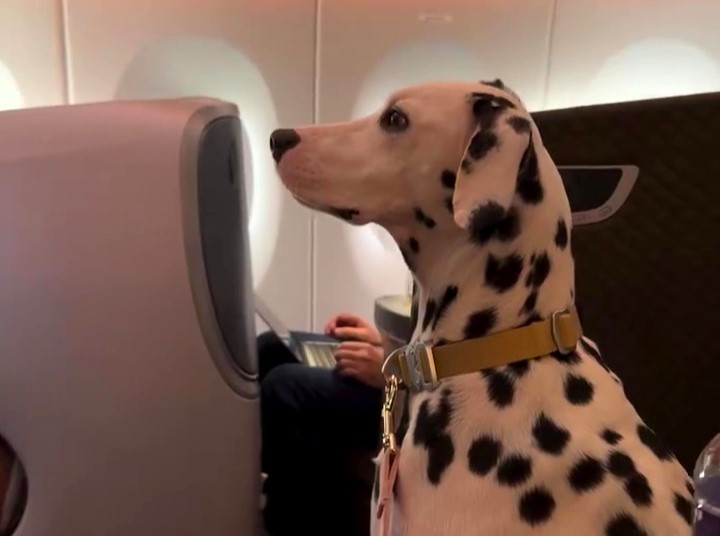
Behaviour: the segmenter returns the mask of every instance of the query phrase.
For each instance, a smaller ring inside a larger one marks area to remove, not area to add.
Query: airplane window
[[[246,298],[251,287],[248,253],[249,247],[245,233],[248,218],[240,176],[243,171],[241,136],[241,125],[238,119],[229,118],[214,121],[207,129],[203,138],[198,163],[198,195],[200,227],[203,253],[209,288],[219,327],[230,354],[239,367],[250,374],[256,372],[253,355],[244,350],[254,343],[254,333],[245,319]]]
[[[0,62],[0,111],[16,109],[23,107],[24,103],[23,97],[16,80],[7,66]]]
[[[598,169],[577,167],[573,168],[560,166],[559,169],[573,212],[582,212],[596,209],[604,205],[611,197],[617,188],[623,173],[621,168],[602,168]]]

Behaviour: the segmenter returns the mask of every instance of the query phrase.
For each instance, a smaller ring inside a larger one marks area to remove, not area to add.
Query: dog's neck
[[[449,215],[436,218],[437,224],[431,229],[420,220],[408,227],[391,230],[398,243],[415,278],[416,293],[413,299],[417,308],[417,319],[412,339],[439,344],[468,339],[521,326],[535,320],[547,318],[554,312],[568,308],[574,301],[574,265],[570,247],[571,220],[563,192],[557,206],[514,206],[520,233],[512,240],[497,239],[497,231],[483,243],[469,239],[467,232],[457,227]],[[562,231],[563,224],[566,228],[566,238]]]

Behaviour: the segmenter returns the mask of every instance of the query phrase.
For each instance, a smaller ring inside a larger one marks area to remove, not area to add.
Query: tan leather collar
[[[401,386],[413,391],[432,390],[443,379],[544,356],[556,352],[567,354],[575,350],[577,344],[582,336],[582,328],[575,306],[567,310],[554,313],[550,318],[522,327],[493,334],[483,338],[471,339],[434,348],[421,342],[411,343],[396,350],[387,357],[383,366],[383,374],[388,382],[394,376]]]

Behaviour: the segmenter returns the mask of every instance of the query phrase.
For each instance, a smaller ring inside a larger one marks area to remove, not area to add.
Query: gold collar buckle
[[[404,353],[405,367],[407,371],[407,381],[408,389],[416,392],[433,390],[438,386],[438,381],[432,348],[419,340],[408,345]]]
[[[560,322],[564,319],[573,314],[568,308],[567,310],[557,311],[552,313],[550,323],[552,339],[559,353],[563,355],[567,355],[571,353],[575,350],[575,344],[571,346],[564,346],[561,333],[561,329]]]

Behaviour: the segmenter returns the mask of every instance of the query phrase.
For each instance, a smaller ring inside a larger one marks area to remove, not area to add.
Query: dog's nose
[[[300,141],[300,137],[296,131],[292,129],[277,129],[270,135],[270,146],[274,160],[279,163],[285,153],[297,145]]]

